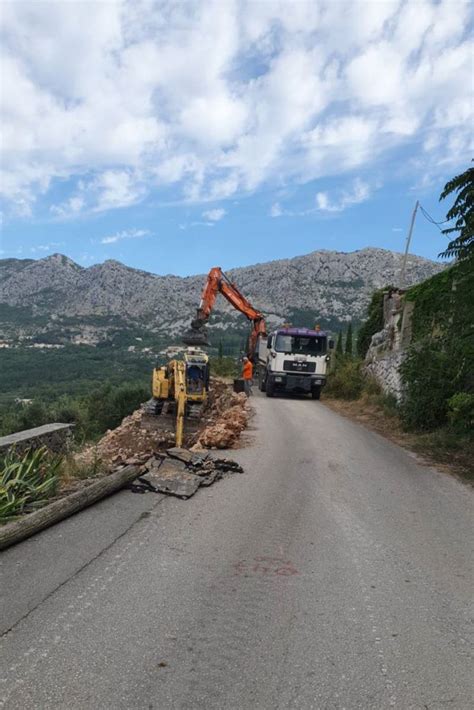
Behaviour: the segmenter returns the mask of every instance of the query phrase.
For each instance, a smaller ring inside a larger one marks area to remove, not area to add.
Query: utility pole
[[[405,284],[405,279],[407,259],[413,230],[415,221],[416,214],[419,206],[419,202],[417,199],[413,212],[412,216],[409,230],[406,241],[406,245],[405,252],[403,260],[400,281],[400,288],[404,288]]]

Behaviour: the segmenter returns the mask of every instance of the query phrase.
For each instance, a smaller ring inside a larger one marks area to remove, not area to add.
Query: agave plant
[[[4,523],[15,518],[19,515],[41,506],[55,491],[58,486],[61,457],[53,455],[44,447],[34,450],[30,450],[19,456],[14,450],[10,450],[4,457],[0,458],[0,523]]]

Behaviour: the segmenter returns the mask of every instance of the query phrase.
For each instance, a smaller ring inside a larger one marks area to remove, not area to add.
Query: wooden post
[[[142,474],[140,467],[129,465],[118,471],[95,481],[85,488],[46,505],[42,508],[6,525],[0,527],[0,550],[19,542],[94,503],[104,497],[118,490]]]

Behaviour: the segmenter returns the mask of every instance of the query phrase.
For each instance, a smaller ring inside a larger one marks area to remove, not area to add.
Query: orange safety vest
[[[253,366],[251,361],[247,361],[244,365],[243,367],[242,376],[244,380],[251,380],[253,375]]]

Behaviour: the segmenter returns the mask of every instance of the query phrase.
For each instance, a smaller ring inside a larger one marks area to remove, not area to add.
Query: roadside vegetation
[[[98,439],[106,430],[116,427],[124,417],[129,415],[151,396],[150,387],[152,370],[155,364],[153,360],[133,357],[125,351],[114,351],[103,358],[104,350],[72,345],[67,351],[41,351],[21,350],[1,351],[2,365],[0,376],[0,436],[31,428],[52,422],[75,423],[75,440],[81,442]],[[211,359],[211,371],[214,375],[233,378],[239,375],[238,358],[219,354]]]
[[[46,448],[42,448],[19,455],[13,450],[0,457],[0,525],[9,522],[44,505],[57,491],[61,475],[62,457],[51,454]]]
[[[227,378],[234,378],[238,377],[240,373],[239,358],[226,356],[219,353],[217,357],[210,357],[210,370],[212,375]]]
[[[145,380],[119,385],[108,383],[92,387],[87,395],[77,396],[63,395],[51,401],[34,400],[30,402],[15,402],[0,409],[0,434],[2,435],[35,427],[51,422],[75,423],[75,439],[80,442],[97,438],[107,430],[116,427],[125,416],[129,415],[151,396]]]
[[[352,333],[339,334],[334,365],[325,391],[327,396],[347,402],[342,406],[347,413],[365,420],[384,433],[391,434],[417,451],[427,454],[437,461],[450,464],[469,477],[474,477],[474,317],[474,168],[446,184],[440,199],[457,192],[454,205],[447,214],[448,220],[455,220],[455,225],[443,230],[451,239],[442,257],[456,257],[457,261],[440,273],[409,289],[404,296],[405,301],[413,304],[411,342],[400,370],[402,381],[402,396],[399,403],[393,395],[384,394],[376,381],[363,372],[364,359],[373,335],[383,328],[383,293],[392,287],[375,291],[370,304],[366,320],[359,329],[356,348],[352,348]]]

